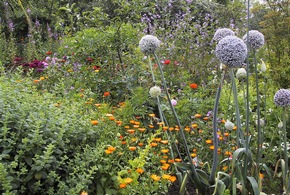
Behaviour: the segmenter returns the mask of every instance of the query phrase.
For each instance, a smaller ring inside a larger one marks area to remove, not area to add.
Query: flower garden
[[[290,194],[289,153],[290,61],[289,0],[274,0],[261,2],[216,0],[212,1],[185,0],[175,1],[129,1],[125,0],[93,1],[80,0],[27,2],[20,0],[8,0],[0,3],[0,193],[5,195],[44,194],[118,195],[177,194],[214,194],[218,195],[237,194]]]

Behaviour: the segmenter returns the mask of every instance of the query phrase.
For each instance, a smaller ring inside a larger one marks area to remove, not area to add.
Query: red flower
[[[92,58],[88,57],[86,60],[90,62],[94,61],[93,60]]]
[[[110,96],[110,92],[104,92],[104,96],[106,97]]]
[[[168,65],[172,62],[169,60],[165,60],[164,63],[166,65]]]
[[[53,52],[49,51],[45,53],[48,55],[51,55],[52,53]]]
[[[191,83],[190,86],[190,88],[195,89],[199,88],[198,87],[198,85],[194,83]]]

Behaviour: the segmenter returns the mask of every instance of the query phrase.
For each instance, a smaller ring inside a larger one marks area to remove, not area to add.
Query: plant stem
[[[220,98],[220,96],[224,79],[225,73],[225,71],[224,68],[222,74],[216,95],[214,108],[213,123],[213,138],[214,150],[213,159],[213,163],[210,176],[209,178],[209,182],[212,184],[214,184],[216,171],[218,162],[218,145],[217,128],[217,121],[218,109]]]
[[[205,190],[204,187],[201,182],[195,168],[195,166],[193,163],[193,161],[190,155],[189,148],[187,144],[183,129],[180,123],[179,119],[173,106],[171,102],[167,87],[166,81],[165,80],[163,71],[159,60],[157,55],[154,53],[155,60],[157,61],[161,76],[161,78],[164,88],[165,93],[170,107],[173,113],[175,119],[180,130],[179,133],[180,131],[181,138],[182,138],[186,153],[189,160],[189,162],[191,166],[191,170],[193,175],[193,179],[198,189],[202,192],[206,191]]]
[[[284,144],[284,154],[285,168],[285,172],[283,174],[283,181],[285,182],[284,185],[285,191],[289,191],[288,190],[286,186],[286,182],[287,184],[286,178],[288,171],[288,158],[287,143],[287,139],[286,122],[286,111],[287,107],[284,107],[282,112],[283,118],[283,128]]]
[[[261,133],[260,116],[260,98],[259,91],[258,76],[257,63],[256,58],[256,54],[254,50],[254,55],[255,73],[255,78],[257,102],[257,114],[258,118],[257,119],[258,137],[257,156],[256,155],[257,172],[257,176],[259,180],[259,174],[260,170],[259,166],[261,159],[262,149],[261,145],[262,145]]]

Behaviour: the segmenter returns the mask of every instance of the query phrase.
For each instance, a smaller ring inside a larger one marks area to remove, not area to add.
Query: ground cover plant
[[[288,194],[290,190],[288,155],[289,151],[289,110],[290,104],[288,52],[289,35],[282,26],[287,25],[289,1],[267,1],[263,3],[238,1],[133,1],[49,1],[27,2],[19,0],[8,0],[0,3],[0,193],[5,194],[167,194],[177,186],[179,194]]]

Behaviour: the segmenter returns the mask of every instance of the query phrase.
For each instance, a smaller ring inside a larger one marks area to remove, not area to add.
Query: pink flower
[[[177,101],[174,99],[172,99],[171,102],[172,105],[175,106],[177,105]]]

